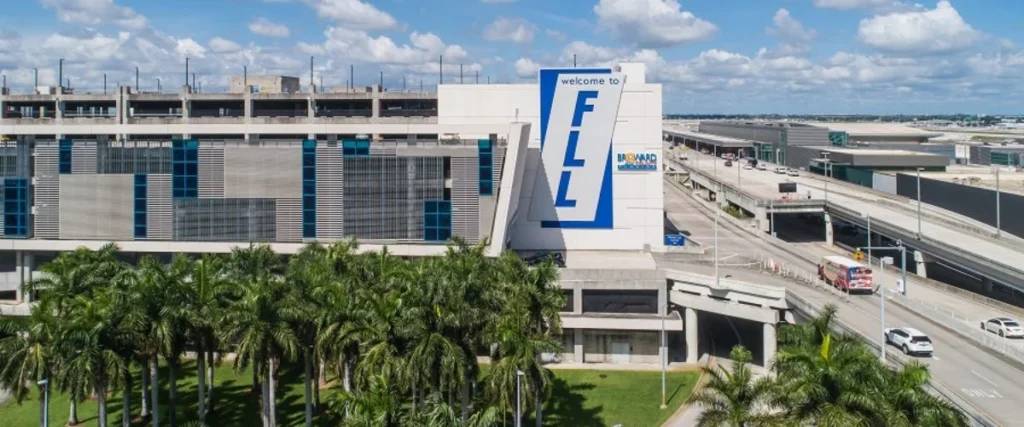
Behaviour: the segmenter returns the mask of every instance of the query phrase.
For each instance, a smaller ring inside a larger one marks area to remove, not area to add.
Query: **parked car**
[[[767,170],[767,166],[763,163],[759,163],[757,166],[757,168],[759,171],[763,171]]]
[[[913,328],[904,327],[902,328],[891,328],[885,329],[885,342],[902,350],[904,354],[911,355],[931,355],[934,351],[932,342],[928,336],[922,332]]]
[[[734,164],[733,163],[731,160],[726,160],[723,166],[730,167]]]
[[[799,172],[795,169],[791,168],[787,170],[786,173],[788,176],[797,177],[799,176]]]
[[[1011,337],[1024,338],[1024,328],[1021,327],[1020,323],[1013,319],[1004,317],[994,318],[980,323],[982,329],[992,333],[997,334],[1001,337]]]
[[[752,170],[755,168],[748,163],[749,164],[745,164],[743,167],[744,170]]]
[[[775,173],[778,174],[786,174],[787,172],[787,168],[783,167],[778,167],[775,169]]]

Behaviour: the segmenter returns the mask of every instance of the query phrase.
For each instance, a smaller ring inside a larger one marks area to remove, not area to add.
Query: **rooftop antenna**
[[[103,93],[106,94],[107,90],[107,77],[106,73],[103,73]]]
[[[60,59],[59,60],[59,70],[58,81],[58,85],[60,85],[60,89],[59,94],[63,94],[63,89],[64,87],[62,86],[63,82],[63,63],[64,59],[62,58]]]
[[[34,88],[33,86],[34,92],[36,92],[38,91],[38,68],[34,68]]]
[[[487,76],[487,84],[490,84],[490,78],[491,77]]]
[[[310,58],[310,86],[312,86],[314,91],[315,91],[315,87],[314,72],[314,58],[312,55]]]
[[[191,74],[192,80],[192,88],[195,88],[196,84],[196,76],[194,72]]]
[[[406,76],[403,76],[403,92],[406,91]]]
[[[354,65],[350,64],[350,78],[349,80],[350,88],[354,90]]]
[[[247,91],[248,84],[247,83],[247,66],[243,66],[243,90]]]
[[[476,70],[475,75],[475,83],[478,84],[479,84],[479,70]]]
[[[573,68],[575,68],[577,67],[577,63],[576,54],[573,54]]]
[[[423,92],[423,82],[421,78],[420,83],[420,92]]]
[[[135,70],[135,88],[136,92],[139,92],[139,69],[136,65]]]
[[[439,55],[439,84],[443,83],[443,55]]]
[[[460,64],[459,71],[460,69],[460,75],[459,73],[460,79],[460,84],[462,84],[464,83],[463,68],[463,64]]]
[[[325,90],[323,82],[323,78],[322,74],[319,78],[320,82],[320,92],[325,92]]]
[[[185,83],[187,87],[189,84],[189,58],[186,57],[185,62]],[[189,91],[191,91],[191,88],[189,88]]]
[[[379,90],[383,91],[383,73],[384,72],[380,71],[380,81],[379,85],[380,89]]]
[[[157,80],[157,91],[158,93],[162,93],[162,89],[161,80],[159,77],[155,80]]]

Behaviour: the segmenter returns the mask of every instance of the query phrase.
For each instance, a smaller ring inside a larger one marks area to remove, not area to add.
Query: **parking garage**
[[[753,150],[753,142],[748,140],[732,138],[674,128],[664,128],[663,133],[666,141],[671,143],[675,146],[684,146],[688,148],[717,156],[728,153],[742,157],[749,157]]]

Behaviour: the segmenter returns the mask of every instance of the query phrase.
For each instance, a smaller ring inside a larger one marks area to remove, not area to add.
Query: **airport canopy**
[[[753,141],[727,137],[706,133],[666,127],[662,129],[665,134],[676,138],[687,139],[705,144],[712,145],[724,148],[744,148],[753,147]]]

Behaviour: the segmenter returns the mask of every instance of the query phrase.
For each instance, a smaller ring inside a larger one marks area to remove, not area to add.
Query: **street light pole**
[[[517,392],[516,401],[516,418],[515,427],[522,427],[521,395],[521,378],[524,373],[520,370],[517,369],[516,374],[516,388]]]
[[[892,264],[892,257],[884,257],[880,259],[880,275],[879,292],[881,301],[880,305],[881,315],[881,325],[882,339],[880,357],[880,359],[884,365],[886,358],[885,318],[885,298],[886,300],[884,285],[884,269],[886,264]]]
[[[921,182],[920,173],[923,168],[916,168],[917,182],[917,227],[918,225],[917,236],[919,240],[921,237]]]
[[[661,317],[661,347],[659,351],[661,355],[661,402],[660,409],[667,409],[666,398],[666,369],[667,355],[665,323],[665,318],[668,313],[668,302],[666,301],[664,308],[665,310]]]
[[[42,386],[44,390],[44,401],[42,427],[49,427],[49,383],[48,379],[44,379],[36,383]]]
[[[996,214],[997,238],[1001,236],[1001,220],[1000,197],[1000,170],[997,166],[996,171]]]

